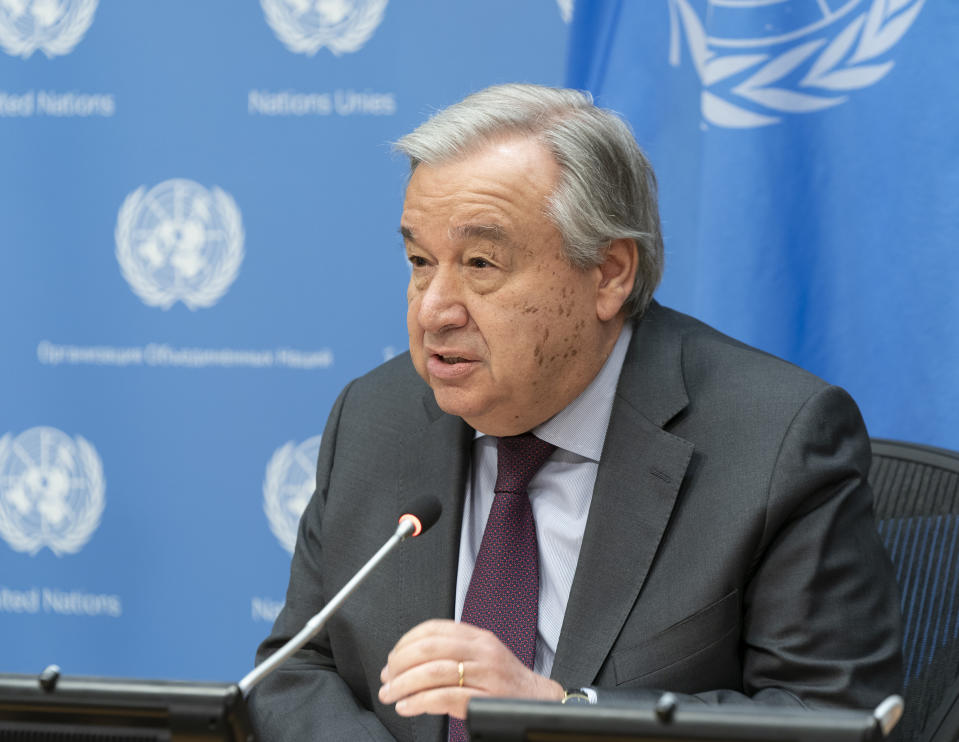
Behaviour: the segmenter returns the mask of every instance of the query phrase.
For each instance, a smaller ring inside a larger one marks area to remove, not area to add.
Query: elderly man
[[[603,703],[605,698],[651,698],[661,689],[695,696],[703,701],[870,707],[900,687],[899,624],[895,583],[872,521],[868,438],[855,404],[842,390],[651,301],[664,263],[653,172],[624,123],[576,91],[512,84],[486,89],[441,112],[397,144],[412,163],[400,229],[412,270],[408,291],[409,352],[348,385],[329,416],[318,461],[316,492],[302,518],[285,607],[260,651],[261,660],[302,627],[389,535],[406,501],[433,493],[445,506],[440,523],[381,567],[308,646],[253,693],[255,721],[263,739],[460,740],[469,698],[484,695]]]

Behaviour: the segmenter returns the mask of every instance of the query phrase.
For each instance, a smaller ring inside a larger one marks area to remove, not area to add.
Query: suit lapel
[[[669,331],[669,319],[655,303],[636,327],[620,377],[579,558],[551,676],[566,685],[593,682],[638,597],[669,520],[693,450],[692,444],[665,431],[661,428],[688,404],[681,367],[682,340],[678,333]]]
[[[473,430],[459,418],[443,413],[436,404],[432,392],[427,389],[423,398],[426,423],[418,436],[407,443],[408,459],[396,482],[396,495],[399,512],[404,512],[411,501],[422,495],[431,495],[437,498],[443,509],[440,519],[427,533],[400,547],[400,587],[403,596],[399,617],[402,633],[430,618],[453,618],[458,555],[465,484],[469,463]],[[442,738],[446,722],[445,717],[425,716],[411,718],[414,739],[434,741]]]

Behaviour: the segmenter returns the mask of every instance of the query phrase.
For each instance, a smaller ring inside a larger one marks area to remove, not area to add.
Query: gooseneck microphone
[[[442,507],[438,500],[431,496],[420,496],[411,503],[408,510],[399,517],[398,525],[393,535],[327,604],[322,610],[311,618],[298,633],[267,659],[244,677],[238,684],[244,698],[263,679],[302,647],[321,630],[331,616],[393,548],[408,537],[416,537],[428,530],[440,518]]]

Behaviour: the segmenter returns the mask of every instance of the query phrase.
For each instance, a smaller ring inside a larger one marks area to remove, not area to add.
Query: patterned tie
[[[516,436],[500,437],[498,445],[498,466],[494,500],[488,519],[464,604],[461,621],[492,631],[530,670],[534,666],[538,613],[539,581],[537,542],[533,514],[527,491],[528,484],[556,447],[528,433]],[[467,739],[464,722],[450,717],[450,742],[462,742]]]

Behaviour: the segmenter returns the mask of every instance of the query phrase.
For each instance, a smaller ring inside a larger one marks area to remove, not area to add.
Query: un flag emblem
[[[119,212],[115,233],[117,258],[122,274],[134,292],[148,305],[168,309],[177,301],[181,301],[191,310],[214,305],[236,279],[244,254],[244,234],[240,212],[231,196],[216,186],[210,190],[190,180],[173,178],[148,190],[143,185],[126,198]]]
[[[42,547],[47,546],[58,556],[79,551],[99,525],[105,502],[105,486],[101,462],[92,445],[80,436],[72,439],[59,430],[48,427],[34,427],[14,438],[10,433],[0,437],[0,536],[15,550],[35,555]]]
[[[266,19],[277,36],[292,52],[313,55],[325,45],[335,55],[356,51],[364,45],[381,22],[388,0],[261,0]]]
[[[268,463],[263,485],[264,509],[272,531],[284,548],[293,554],[300,519],[314,491],[317,459],[322,436],[314,436],[298,444],[291,441],[276,450]]]
[[[806,114],[846,103],[850,93],[877,83],[894,65],[888,54],[913,24],[926,0],[753,0],[668,0],[671,21],[670,64],[680,65],[681,36],[685,35],[690,55],[702,84],[701,107],[704,120],[719,126],[737,128],[760,127],[780,122],[784,115]]]
[[[0,48],[10,55],[28,58],[37,50],[42,50],[48,58],[69,53],[77,45],[92,23],[98,0],[0,0]]]

